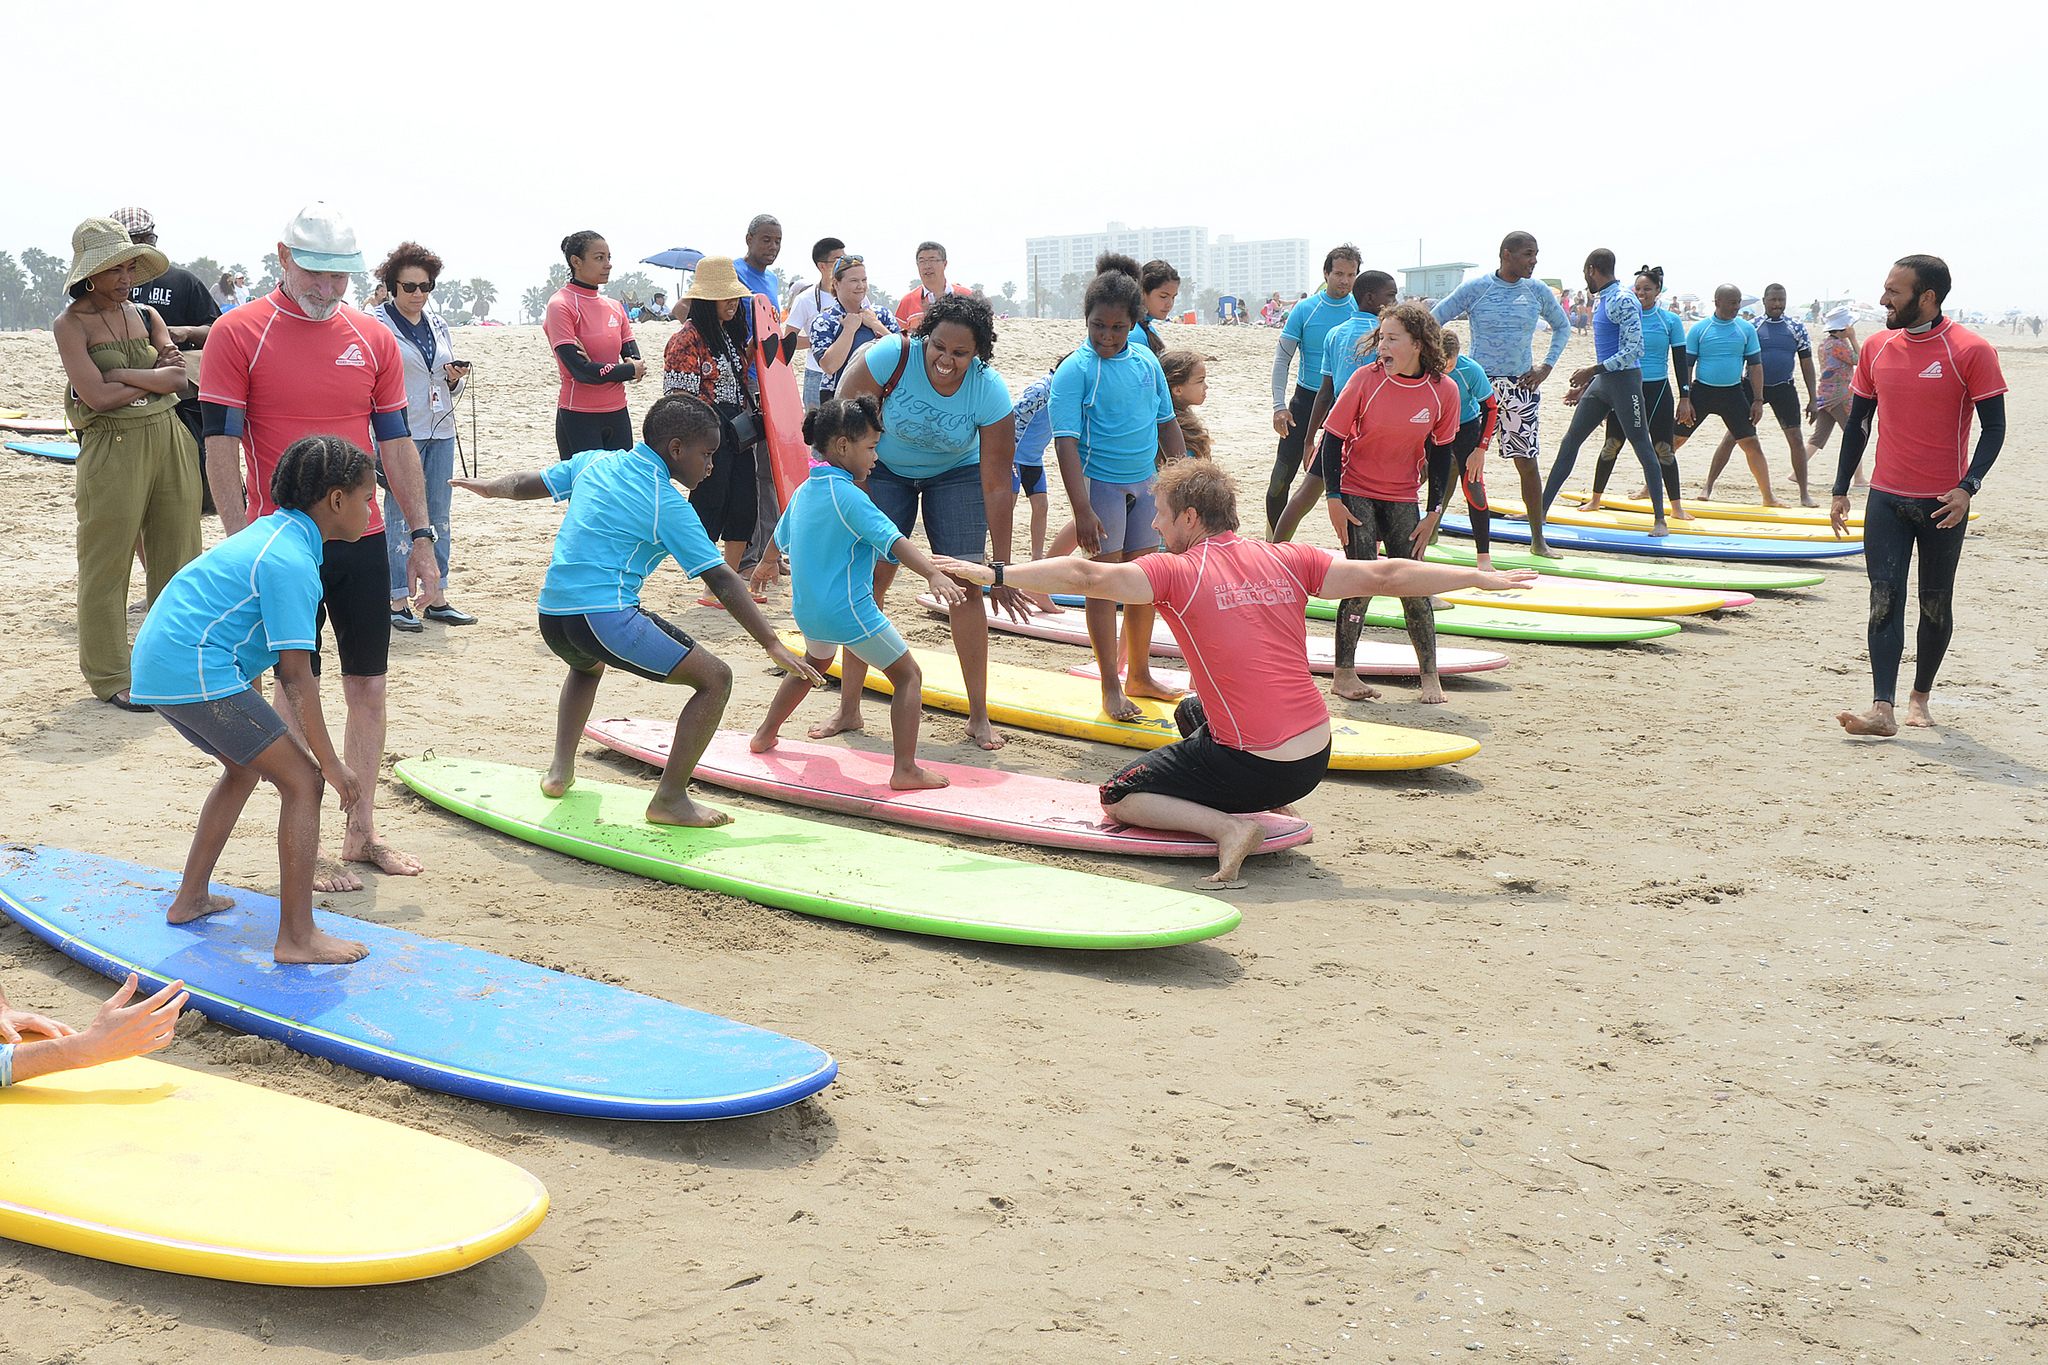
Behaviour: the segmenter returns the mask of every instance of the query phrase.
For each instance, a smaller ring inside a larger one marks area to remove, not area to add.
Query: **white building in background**
[[[1037,287],[1048,296],[1057,290],[1063,277],[1071,273],[1086,279],[1092,276],[1098,255],[1112,251],[1128,254],[1141,263],[1160,258],[1172,263],[1182,275],[1182,298],[1191,302],[1203,287],[1209,255],[1208,229],[1200,227],[1133,228],[1111,221],[1104,231],[1027,238],[1025,291],[1031,289],[1035,270]]]
[[[1312,258],[1307,238],[1240,241],[1228,234],[1211,241],[1207,227],[1134,228],[1113,221],[1101,232],[1032,237],[1026,240],[1026,299],[1034,282],[1043,295],[1053,295],[1066,275],[1090,278],[1098,255],[1112,251],[1128,254],[1141,263],[1157,258],[1171,262],[1182,274],[1181,307],[1190,310],[1205,289],[1259,301],[1276,291],[1289,300],[1320,285],[1320,261]]]
[[[1271,239],[1240,242],[1231,235],[1222,235],[1211,245],[1203,287],[1256,302],[1276,292],[1288,301],[1321,285],[1320,261],[1312,259],[1308,239]]]

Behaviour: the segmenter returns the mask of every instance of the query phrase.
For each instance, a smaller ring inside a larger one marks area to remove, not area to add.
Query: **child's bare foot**
[[[813,725],[807,731],[808,737],[815,740],[825,739],[843,733],[861,733],[864,729],[863,719],[858,709],[850,712],[842,708],[828,718]]]
[[[1145,713],[1126,694],[1119,680],[1105,676],[1102,692],[1103,699],[1102,706],[1103,712],[1113,720],[1126,722],[1137,721]]]
[[[573,787],[575,780],[574,768],[560,772],[551,767],[540,783],[543,794],[551,799],[560,799]]]
[[[1601,511],[1604,502],[1602,495],[1591,495],[1579,505],[1578,510],[1584,512]]]
[[[748,746],[751,753],[765,753],[775,748],[779,742],[779,730],[770,730],[765,725],[750,738]]]
[[[1532,541],[1530,548],[1530,553],[1541,557],[1553,559],[1563,559],[1562,553],[1549,547],[1547,543],[1539,538]]]
[[[1646,534],[1653,538],[1667,537],[1671,533],[1668,524],[1663,518],[1658,518],[1653,521],[1653,526]]]
[[[341,863],[333,858],[323,856],[316,859],[313,888],[316,892],[331,893],[361,891],[365,885],[360,877]]]
[[[372,865],[387,876],[419,876],[425,866],[416,858],[380,841],[367,841],[353,850],[345,841],[342,857],[345,862]]]
[[[1375,700],[1380,696],[1378,689],[1364,683],[1356,674],[1339,672],[1333,676],[1331,689],[1334,695],[1350,701]]]
[[[281,964],[345,964],[358,961],[367,956],[367,947],[363,943],[339,938],[315,929],[305,938],[280,936],[274,950],[274,960]]]
[[[650,801],[645,817],[651,823],[694,828],[714,828],[731,823],[733,818],[730,814],[695,802],[686,795],[671,804],[658,796]]]
[[[1934,724],[1928,706],[1929,699],[1925,694],[1910,694],[1905,718],[1903,724],[1910,727],[1921,728],[1931,728]]]
[[[205,894],[189,904],[175,898],[167,910],[167,922],[171,924],[182,924],[192,922],[203,917],[229,909],[235,904],[233,898],[218,894]]]
[[[1838,722],[1850,735],[1880,737],[1891,737],[1897,734],[1897,726],[1891,706],[1880,703],[1863,713],[1842,712],[1837,715]]]
[[[1438,677],[1431,676],[1421,679],[1419,701],[1423,704],[1444,704],[1447,700]]]
[[[907,770],[898,769],[892,771],[889,784],[892,790],[905,791],[943,788],[950,785],[950,778],[919,766],[913,766]]]
[[[1128,697],[1140,697],[1171,701],[1176,701],[1188,694],[1190,689],[1169,687],[1146,670],[1129,676],[1124,681],[1124,691]]]
[[[970,720],[966,728],[967,735],[970,741],[986,752],[993,752],[1002,749],[1006,744],[1006,738],[997,731],[990,720],[985,718],[978,720]]]

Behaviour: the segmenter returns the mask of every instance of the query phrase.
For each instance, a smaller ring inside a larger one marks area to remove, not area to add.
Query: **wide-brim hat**
[[[706,256],[695,267],[690,286],[681,297],[685,299],[719,301],[748,298],[752,292],[738,277],[733,258]]]
[[[125,226],[110,218],[92,218],[81,222],[72,234],[73,262],[64,286],[67,291],[92,276],[129,261],[138,262],[137,283],[163,275],[169,268],[168,258],[156,248],[133,243]]]
[[[1838,331],[1847,329],[1853,325],[1855,315],[1851,309],[1843,307],[1831,311],[1822,319],[1822,326],[1829,331]]]

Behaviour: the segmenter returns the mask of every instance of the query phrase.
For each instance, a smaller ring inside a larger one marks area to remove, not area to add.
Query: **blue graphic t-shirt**
[[[882,409],[884,429],[877,448],[881,460],[893,473],[908,479],[927,478],[979,461],[980,429],[1010,417],[1014,408],[1007,384],[995,370],[978,359],[972,360],[958,390],[952,396],[940,395],[930,383],[925,364],[925,340],[892,335],[876,342],[861,354],[871,377],[884,386],[895,372],[904,345],[912,349],[902,377]]]

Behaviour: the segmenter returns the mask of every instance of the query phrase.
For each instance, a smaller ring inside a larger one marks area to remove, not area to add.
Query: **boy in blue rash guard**
[[[1682,386],[1674,438],[1674,451],[1682,447],[1707,416],[1720,415],[1728,432],[1741,447],[1758,486],[1761,505],[1776,507],[1767,464],[1756,436],[1756,423],[1763,406],[1763,375],[1760,344],[1755,326],[1737,315],[1742,300],[1739,287],[1727,283],[1715,288],[1713,315],[1695,322],[1687,332],[1686,347],[1695,367],[1690,385]],[[1714,479],[1711,472],[1700,496],[1712,500]]]
[[[1691,358],[1685,348],[1685,324],[1676,314],[1659,306],[1665,278],[1661,267],[1643,265],[1634,277],[1633,289],[1640,306],[1644,345],[1642,368],[1644,406],[1653,448],[1658,458],[1671,518],[1693,520],[1682,504],[1682,492],[1673,444],[1678,390],[1691,383]],[[1619,421],[1610,414],[1590,496],[1579,510],[1598,510],[1623,440]]]
[[[213,870],[259,778],[278,789],[279,925],[273,958],[281,964],[344,964],[366,956],[365,946],[317,930],[311,906],[323,783],[334,788],[347,812],[362,793],[358,779],[337,755],[326,727],[311,659],[317,647],[316,613],[323,594],[319,571],[325,542],[355,542],[368,529],[377,492],[372,461],[361,449],[341,437],[320,435],[301,438],[283,451],[271,475],[268,498],[277,507],[183,567],[159,595],[138,633],[132,656],[132,697],[151,706],[186,740],[223,764],[223,772],[203,805],[178,890],[166,909],[170,924],[187,924],[233,904],[208,890]],[[304,747],[289,736],[284,720],[254,685],[273,666],[304,734]]]
[[[1501,449],[1517,468],[1531,531],[1530,553],[1555,558],[1543,537],[1540,469],[1540,388],[1563,355],[1572,325],[1551,288],[1533,276],[1540,252],[1534,235],[1519,230],[1506,234],[1499,247],[1499,270],[1461,285],[1431,310],[1439,325],[1468,316],[1471,337],[1468,351],[1493,381],[1498,402]],[[1534,334],[1539,319],[1549,324],[1552,337],[1543,363],[1532,364]]]
[[[1062,478],[1074,511],[1079,545],[1090,557],[1106,563],[1130,562],[1158,549],[1153,494],[1158,455],[1176,461],[1185,455],[1185,440],[1174,418],[1170,384],[1150,347],[1129,344],[1144,307],[1137,281],[1115,271],[1099,274],[1083,293],[1089,345],[1072,352],[1055,371],[1051,388],[1054,443]],[[1086,605],[1088,632],[1100,668],[1105,713],[1115,720],[1135,720],[1143,713],[1129,699],[1132,695],[1172,700],[1183,694],[1157,681],[1149,665],[1154,612],[1148,603],[1125,607],[1123,680],[1118,665],[1116,604],[1091,598]]]
[[[1280,440],[1266,494],[1267,525],[1273,537],[1288,506],[1296,472],[1302,467],[1304,441],[1308,433],[1307,420],[1322,382],[1324,345],[1330,330],[1354,317],[1359,309],[1352,292],[1362,264],[1362,254],[1347,242],[1328,251],[1323,267],[1323,288],[1319,293],[1301,300],[1288,312],[1276,350],[1272,376],[1273,427]],[[1299,352],[1299,375],[1290,397],[1287,386],[1291,360]]]
[[[541,637],[569,669],[558,703],[554,753],[541,790],[555,799],[573,786],[577,749],[606,667],[617,666],[654,681],[685,684],[696,692],[679,714],[668,763],[645,815],[649,822],[697,827],[722,826],[732,817],[690,800],[689,780],[725,709],[731,685],[731,668],[684,632],[640,605],[641,584],[663,560],[673,556],[685,572],[699,578],[778,666],[822,686],[822,677],[783,646],[738,574],[727,565],[683,493],[707,477],[721,438],[722,422],[716,410],[690,395],[675,392],[656,402],[643,420],[642,441],[629,451],[586,451],[541,472],[450,482],[486,498],[569,500],[538,601]]]
[[[1768,284],[1761,297],[1765,315],[1753,324],[1757,336],[1763,383],[1762,396],[1789,445],[1791,467],[1803,507],[1818,507],[1809,487],[1808,458],[1802,431],[1802,410],[1793,380],[1795,365],[1804,378],[1807,395],[1806,413],[1814,412],[1816,378],[1809,332],[1804,324],[1786,315],[1787,291],[1783,284]],[[1725,468],[1736,442],[1725,433],[1711,460],[1705,487],[1712,488]]]
[[[1352,295],[1358,314],[1328,331],[1323,347],[1323,377],[1307,417],[1298,448],[1305,456],[1305,477],[1289,499],[1271,536],[1276,543],[1291,540],[1306,514],[1324,499],[1324,469],[1334,467],[1342,443],[1321,428],[1331,406],[1355,372],[1372,358],[1380,315],[1397,301],[1398,285],[1385,271],[1367,270],[1356,276]]]
[[[806,662],[822,674],[839,648],[885,674],[892,687],[891,719],[894,763],[889,785],[898,791],[948,786],[947,778],[918,766],[916,755],[922,704],[922,674],[900,635],[881,610],[872,587],[877,560],[905,564],[925,578],[932,594],[949,608],[967,600],[967,591],[947,575],[872,502],[861,486],[876,463],[883,418],[876,398],[864,395],[854,399],[829,398],[804,420],[804,438],[824,459],[797,492],[775,530],[775,541],[791,559],[792,613],[805,638]],[[757,754],[776,747],[781,729],[812,686],[803,675],[793,674],[782,683],[749,746]],[[813,730],[813,739],[860,728],[836,723]]]
[[[1655,515],[1650,537],[1668,536],[1658,458],[1650,441],[1643,401],[1641,372],[1644,344],[1639,300],[1616,279],[1614,252],[1600,247],[1589,254],[1582,267],[1591,306],[1596,363],[1573,372],[1565,402],[1577,409],[1557,452],[1544,492],[1543,507],[1545,514],[1574,468],[1578,450],[1593,430],[1611,417],[1617,420],[1643,468]]]
[[[1016,448],[1014,461],[1013,492],[1023,492],[1029,500],[1032,556],[1033,560],[1044,557],[1049,506],[1044,463],[1045,454],[1052,441],[1050,397],[1052,371],[1024,388],[1015,401]]]

